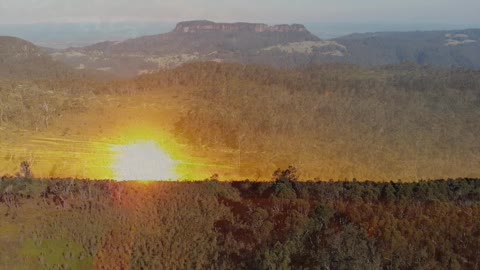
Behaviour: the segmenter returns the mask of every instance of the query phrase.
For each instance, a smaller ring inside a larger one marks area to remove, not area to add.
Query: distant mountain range
[[[231,62],[268,65],[281,68],[292,68],[324,63],[344,63],[362,66],[371,66],[395,64],[406,62],[446,67],[454,66],[480,70],[480,29],[443,31],[389,32],[355,34],[328,40],[323,40],[314,35],[302,24],[269,26],[265,24],[245,23],[217,23],[209,21],[190,21],[179,23],[172,31],[164,34],[146,36],[120,41],[107,41],[83,47],[70,48],[63,50],[40,50],[59,62],[64,63],[76,70],[87,70],[102,71],[129,77],[176,67],[184,63],[202,61]]]
[[[364,66],[370,66],[392,64],[396,64],[404,62],[413,62],[423,65],[427,64],[430,65],[447,67],[452,66],[476,69],[480,69],[480,29],[471,29],[467,30],[443,31],[392,32],[359,34],[354,34],[335,39],[334,40],[348,49],[343,62]]]
[[[284,52],[277,53],[272,50],[279,46],[299,43],[304,44],[308,47],[310,43],[314,44],[323,43],[319,38],[312,34],[303,25],[282,25],[270,26],[263,24],[239,23],[228,24],[205,21],[180,22],[173,31],[165,34],[148,36],[117,42],[104,42],[80,48],[72,48],[51,54],[56,59],[78,69],[92,69],[108,71],[123,75],[135,75],[152,72],[159,69],[172,68],[187,62],[198,61],[215,61],[219,62],[262,63],[276,65],[277,55],[284,56]]]

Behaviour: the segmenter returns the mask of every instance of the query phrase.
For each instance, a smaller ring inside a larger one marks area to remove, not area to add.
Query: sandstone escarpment
[[[182,22],[178,23],[174,31],[178,33],[190,33],[213,32],[253,32],[257,33],[268,32],[279,32],[283,33],[294,32],[308,32],[305,26],[298,24],[288,25],[286,24],[270,26],[266,24],[252,23],[217,23],[209,21],[189,21],[187,22]]]

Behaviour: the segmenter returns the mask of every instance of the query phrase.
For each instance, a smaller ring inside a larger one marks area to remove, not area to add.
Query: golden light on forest
[[[114,151],[115,155],[113,169],[116,180],[139,180],[144,181],[177,179],[178,177],[176,170],[178,163],[178,161],[173,160],[171,156],[165,151],[154,141],[145,141],[133,144],[120,146],[114,146],[112,150]]]
[[[30,161],[35,177],[44,178],[65,178],[70,177],[82,179],[111,179],[120,181],[129,180],[151,181],[166,180],[194,180],[205,179],[213,174],[231,170],[231,168],[210,159],[205,153],[193,148],[188,144],[180,142],[170,130],[158,127],[151,121],[137,121],[138,123],[128,123],[110,128],[108,132],[98,133],[94,132],[68,136],[57,136],[53,134],[44,134],[32,136],[26,135],[20,136],[26,140],[14,143],[0,141],[0,155],[5,158],[0,163],[0,173],[13,175],[18,171],[19,165],[22,161]]]

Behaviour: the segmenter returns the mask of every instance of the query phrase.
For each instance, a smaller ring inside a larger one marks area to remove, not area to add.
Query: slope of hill
[[[304,169],[304,176],[313,178],[336,179],[352,178],[386,180],[468,176],[474,177],[480,175],[478,164],[480,160],[480,142],[475,134],[480,132],[479,125],[475,124],[480,116],[480,73],[475,71],[446,70],[407,65],[370,69],[338,65],[330,65],[298,70],[280,70],[252,66],[198,63],[184,66],[174,70],[140,77],[138,81],[140,89],[160,89],[171,84],[190,88],[191,109],[186,112],[177,124],[177,136],[199,146],[208,146],[219,160],[235,166],[242,175],[265,178],[272,169],[293,164]],[[235,154],[219,158],[224,148],[231,149]]]
[[[74,75],[75,71],[68,66],[60,62],[55,61],[42,49],[37,47],[33,44],[24,40],[13,37],[0,36],[0,77],[3,79],[57,79],[70,77]]]
[[[6,36],[0,36],[0,79],[14,81],[26,81],[41,80],[45,81],[74,80],[84,79],[91,80],[108,80],[116,77],[112,74],[107,72],[93,72],[89,70],[76,70],[64,63],[55,60],[48,54],[53,52],[52,49],[39,47],[27,41],[18,38]]]
[[[371,69],[340,65],[327,65],[306,69],[284,70],[248,65],[217,63],[191,63],[178,68],[141,76],[134,80],[125,80],[97,85],[81,82],[76,85],[55,86],[54,95],[51,87],[33,84],[9,85],[0,87],[0,137],[0,156],[12,156],[9,160],[1,161],[0,172],[11,173],[23,159],[29,160],[30,156],[25,154],[24,149],[32,153],[39,176],[72,176],[98,178],[112,177],[111,171],[96,171],[96,157],[108,157],[109,153],[89,143],[115,144],[124,131],[138,126],[161,129],[178,142],[188,173],[185,178],[197,175],[204,177],[217,173],[228,179],[269,179],[271,172],[277,168],[295,164],[306,178],[335,179],[410,180],[454,177],[480,177],[480,145],[478,120],[480,116],[480,74],[476,71],[438,69],[412,65],[391,66]],[[13,127],[32,130],[22,137],[12,132]],[[70,155],[71,143],[75,142],[76,155]],[[47,148],[38,137],[50,138]],[[83,164],[77,172],[73,164]],[[65,174],[59,175],[56,168],[61,168]]]
[[[412,62],[423,65],[426,64],[447,67],[451,66],[480,69],[480,29],[471,29],[469,30],[443,31],[407,32],[393,32],[358,34],[354,34],[335,39],[335,41],[345,46],[348,50],[343,61],[352,64],[367,66],[392,64],[396,64],[406,62]],[[322,62],[326,60],[319,57],[317,61]]]

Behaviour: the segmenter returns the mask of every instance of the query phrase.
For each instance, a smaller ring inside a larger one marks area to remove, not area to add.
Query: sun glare
[[[115,175],[115,179],[120,181],[129,180],[151,181],[177,179],[176,169],[178,162],[172,159],[168,153],[161,149],[157,143],[153,141],[147,141],[121,146],[117,146],[113,147],[113,150],[116,154],[114,165],[112,167]]]

